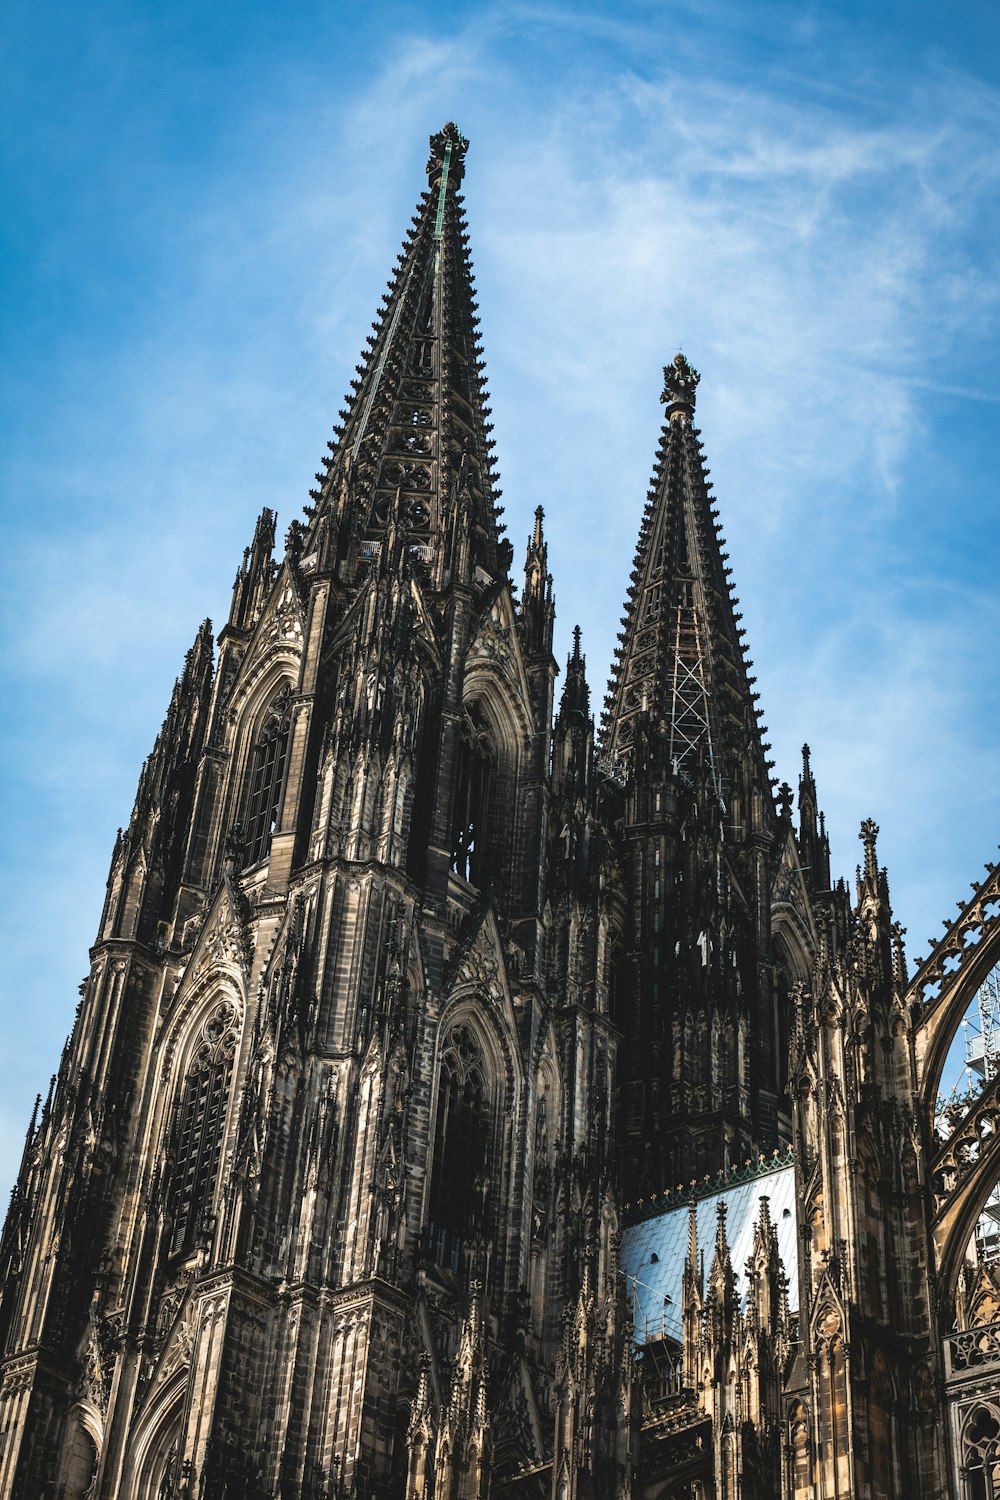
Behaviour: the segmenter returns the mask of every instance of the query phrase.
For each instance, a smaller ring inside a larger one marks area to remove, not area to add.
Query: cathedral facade
[[[0,1497],[111,1500],[502,1500],[850,1500],[1000,1496],[1000,1248],[984,1229],[1000,1173],[1000,1071],[985,1047],[978,1086],[938,1103],[958,1027],[992,981],[1000,954],[1000,866],[993,868],[911,977],[869,821],[855,888],[835,880],[808,749],[796,793],[775,783],[694,411],[699,376],[680,354],[665,370],[664,418],[603,717],[595,728],[579,630],[557,698],[552,577],[539,510],[517,585],[502,528],[461,185],[468,143],[451,124],[432,139],[427,182],[305,512],[275,554],[276,516],[264,510],[236,576],[228,622],[199,628],[115,848],[90,971],[56,1077],[32,1120],[0,1247]]]

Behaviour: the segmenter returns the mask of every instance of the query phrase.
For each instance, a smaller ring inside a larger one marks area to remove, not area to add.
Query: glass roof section
[[[623,1229],[619,1261],[633,1309],[635,1342],[644,1344],[664,1338],[682,1339],[682,1276],[688,1245],[689,1205],[685,1204]],[[753,1248],[754,1227],[759,1218],[762,1200],[768,1198],[770,1218],[775,1227],[783,1268],[789,1279],[789,1309],[798,1310],[798,1241],[796,1225],[793,1166],[787,1165],[698,1199],[696,1205],[698,1241],[707,1276],[715,1246],[718,1203],[727,1204],[726,1235],[743,1307],[746,1301],[745,1269]]]

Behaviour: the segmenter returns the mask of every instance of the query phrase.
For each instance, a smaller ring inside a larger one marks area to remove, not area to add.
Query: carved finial
[[[786,782],[782,782],[778,789],[777,799],[781,816],[790,821],[792,816],[792,805],[793,795],[791,786]]]
[[[869,817],[861,823],[859,834],[865,848],[865,878],[871,881],[877,881],[878,873],[876,849],[876,842],[880,827]]]
[[[528,540],[525,564],[525,595],[534,594],[540,597],[544,596],[546,582],[552,582],[547,573],[547,550],[543,533],[543,509],[540,505],[535,512],[535,523],[532,535]]]
[[[291,560],[296,561],[301,554],[305,535],[305,528],[299,520],[293,519],[286,532],[285,545],[286,553]]]
[[[697,1212],[695,1204],[690,1204],[688,1219],[688,1249],[687,1256],[692,1272],[696,1271],[698,1255]]]
[[[673,419],[675,415],[690,417],[695,408],[696,390],[701,376],[689,363],[683,354],[679,352],[674,358],[673,364],[664,368],[664,389],[660,399],[665,403],[668,418]]]
[[[892,924],[891,930],[893,962],[893,977],[899,984],[906,984],[908,977],[904,941],[906,929],[897,921]]]
[[[430,1414],[431,1407],[430,1394],[430,1377],[431,1361],[426,1352],[421,1355],[418,1367],[419,1371],[417,1391],[411,1405],[410,1429],[411,1433],[415,1431],[422,1420]]]
[[[582,658],[581,646],[582,634],[580,625],[575,625],[572,632],[573,638],[573,647],[571,661],[578,664]]]
[[[41,1093],[36,1095],[31,1118],[26,1137],[25,1144],[26,1151],[33,1141],[36,1131],[39,1111],[41,1106]]]
[[[431,189],[436,188],[443,175],[446,162],[448,167],[447,185],[458,187],[464,176],[464,163],[468,142],[454,122],[448,122],[440,131],[430,137],[430,153],[427,165],[427,171]]]

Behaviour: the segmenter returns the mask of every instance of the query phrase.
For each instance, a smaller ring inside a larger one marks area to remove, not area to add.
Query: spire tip
[[[697,387],[700,380],[700,374],[690,364],[682,352],[678,352],[675,356],[672,364],[664,368],[664,389],[660,399],[666,404],[667,416],[672,419],[677,413],[690,418],[694,411]]]
[[[540,504],[535,510],[535,522],[532,542],[535,548],[540,548],[543,543],[543,529],[544,509]]]
[[[469,142],[454,122],[447,122],[440,131],[430,136],[429,141],[430,153],[426,168],[431,189],[437,187],[444,173],[446,164],[448,168],[448,183],[457,188],[463,178],[465,157]]]

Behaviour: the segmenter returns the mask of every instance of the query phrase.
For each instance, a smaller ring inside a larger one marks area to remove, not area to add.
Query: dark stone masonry
[[[1000,1495],[1000,1269],[981,1216],[1000,1175],[1000,1082],[988,1057],[981,1091],[937,1108],[944,1057],[1000,957],[1000,867],[994,867],[911,978],[869,821],[855,891],[834,880],[808,749],[797,791],[775,785],[695,412],[699,375],[680,354],[665,369],[664,418],[603,716],[596,732],[579,630],[556,703],[552,580],[540,509],[515,592],[512,547],[503,534],[461,187],[468,143],[452,124],[431,139],[428,179],[305,512],[275,556],[276,516],[264,510],[237,573],[228,621],[198,629],[114,852],[89,976],[59,1071],[32,1122],[0,1247],[0,1496],[20,1500],[334,1500],[517,1500],[736,1500]]]

